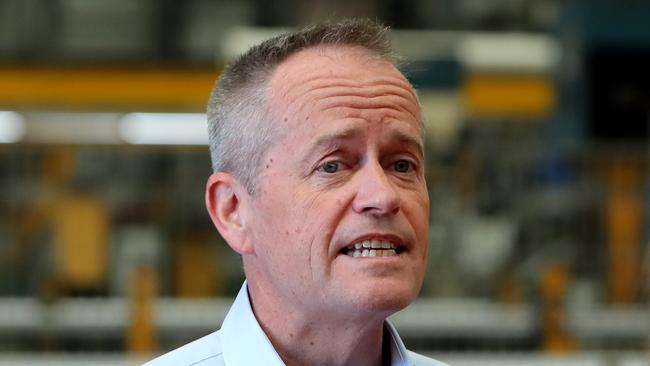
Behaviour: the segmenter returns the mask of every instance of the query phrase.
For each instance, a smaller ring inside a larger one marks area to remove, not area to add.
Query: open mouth
[[[365,240],[360,242],[350,245],[342,249],[343,254],[353,257],[385,257],[396,256],[405,250],[403,247],[392,242],[384,240]]]

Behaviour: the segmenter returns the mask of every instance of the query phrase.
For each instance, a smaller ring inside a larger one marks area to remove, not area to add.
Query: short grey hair
[[[256,180],[262,165],[262,160],[267,150],[280,136],[269,119],[269,80],[275,68],[290,56],[302,50],[325,45],[361,46],[373,54],[394,64],[398,61],[392,50],[388,27],[371,20],[350,19],[334,23],[325,23],[313,25],[269,39],[251,48],[225,68],[212,90],[207,109],[209,140],[213,172],[221,171],[233,174],[251,194],[255,192]]]

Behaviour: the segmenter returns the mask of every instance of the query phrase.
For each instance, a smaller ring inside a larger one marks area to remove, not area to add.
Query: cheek
[[[285,250],[291,243],[289,239],[292,233],[291,228],[292,219],[290,216],[292,213],[290,208],[284,205],[286,201],[281,190],[272,190],[265,187],[258,190],[256,200],[252,208],[250,216],[253,220],[250,224],[250,232],[258,254],[261,257],[274,259],[285,255]]]
[[[255,222],[252,227],[256,234],[255,239],[264,249],[264,254],[272,258],[275,262],[293,263],[309,254],[309,250],[305,250],[316,230],[314,216],[317,216],[313,208],[308,205],[295,188],[291,189],[284,187],[286,189],[267,190],[263,192],[266,198],[255,207]]]
[[[288,249],[279,251],[286,252],[287,257],[300,258],[307,256],[315,256],[322,257],[327,254],[332,236],[350,204],[353,195],[351,191],[346,189],[326,190],[320,190],[306,182],[299,182],[293,179],[284,179],[283,184],[277,183],[273,186],[260,187],[258,200],[254,208],[256,221],[253,228],[259,233],[255,239],[269,241]],[[265,181],[280,182],[279,176],[272,177],[268,176]],[[272,253],[277,258],[281,253]],[[285,175],[284,178],[292,178]]]
[[[329,265],[334,251],[332,240],[338,229],[347,209],[348,202],[344,191],[322,191],[316,192],[311,191],[307,194],[301,195],[295,195],[302,204],[293,214],[292,232],[299,241],[298,245],[303,254],[309,256],[308,260],[313,271],[320,273],[316,276],[326,275],[322,271],[328,272]]]
[[[404,203],[405,207],[405,212],[414,230],[418,240],[424,243],[425,250],[428,239],[429,223],[429,203],[427,195],[425,191],[423,194],[415,194],[409,197],[409,200]]]

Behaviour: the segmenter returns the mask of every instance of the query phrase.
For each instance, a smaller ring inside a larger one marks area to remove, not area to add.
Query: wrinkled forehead
[[[314,88],[334,83],[360,88],[384,83],[406,90],[417,105],[417,98],[412,87],[406,78],[392,63],[364,48],[359,46],[320,46],[302,50],[291,56],[279,65],[273,73],[269,81],[271,106],[275,106],[280,109],[302,97]]]

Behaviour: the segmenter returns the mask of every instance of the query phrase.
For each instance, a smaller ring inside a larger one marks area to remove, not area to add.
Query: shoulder
[[[412,351],[408,351],[408,355],[409,359],[412,363],[413,366],[450,366],[445,363],[441,362],[425,356],[414,352]]]
[[[143,366],[165,366],[172,365],[177,366],[194,366],[223,365],[223,359],[219,331],[212,333],[156,358],[144,364]]]

